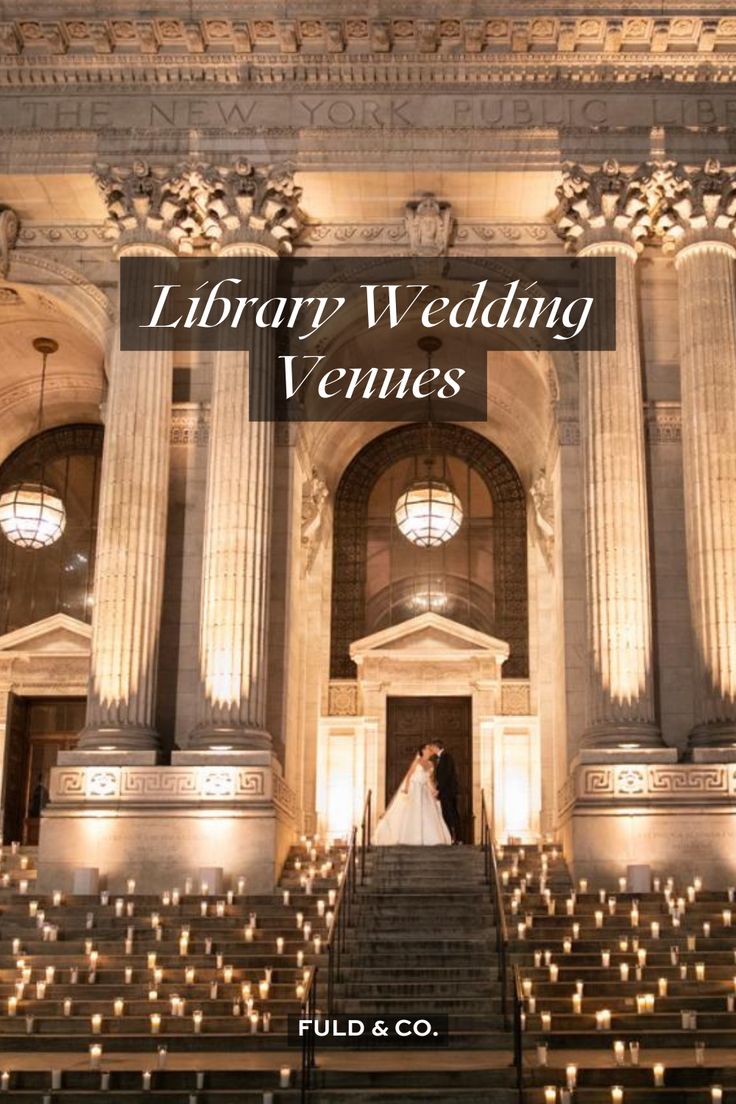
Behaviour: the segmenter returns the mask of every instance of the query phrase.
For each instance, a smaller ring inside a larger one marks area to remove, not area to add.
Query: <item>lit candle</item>
[[[660,935],[660,924],[656,921],[651,921],[651,935],[652,939],[659,939]]]
[[[101,1034],[102,1016],[98,1013],[94,1013],[91,1018],[91,1026],[93,1034]]]
[[[541,1014],[541,1027],[543,1031],[548,1032],[551,1030],[551,1026],[552,1020],[551,1012],[547,1011],[543,1011]]]
[[[7,1003],[7,1012],[9,1017],[15,1017],[17,1013],[17,1007],[18,1001],[15,996],[9,996]]]
[[[696,1042],[695,1045],[696,1066],[701,1067],[705,1065],[705,1043],[701,1042]]]
[[[665,977],[660,977],[658,980],[658,995],[661,997],[666,997],[668,992],[668,979]]]
[[[705,980],[705,962],[697,962],[695,965],[695,972],[697,981],[701,982]]]
[[[290,902],[290,892],[288,889],[283,891],[283,905],[288,906]]]
[[[540,1067],[546,1067],[548,1059],[548,1048],[546,1043],[538,1043],[536,1048],[537,1054],[537,1060]]]
[[[102,1055],[102,1046],[99,1044],[91,1044],[89,1048],[90,1062],[90,1068],[95,1069],[99,1069]]]
[[[722,1104],[723,1098],[723,1090],[721,1086],[717,1085],[713,1085],[711,1088],[711,1100],[712,1104]]]
[[[160,1030],[161,1022],[161,1016],[157,1013],[153,1013],[150,1017],[150,1029],[152,1034],[158,1034]]]
[[[603,914],[602,910],[596,910],[594,914],[595,918],[595,926],[599,929],[603,927],[604,914]]]
[[[577,1082],[577,1066],[573,1064],[566,1065],[566,1082],[568,1090],[572,1091],[576,1088]]]
[[[625,876],[620,876],[618,880],[619,891],[622,893],[626,892],[627,886],[627,881]]]
[[[3,1091],[8,1091],[10,1084],[10,1075],[9,1071],[3,1071],[0,1075],[0,1089]]]
[[[640,1045],[638,1041],[631,1041],[629,1044],[629,1048],[632,1065],[637,1066],[639,1065]]]
[[[150,1071],[143,1071],[142,1076],[142,1087],[145,1092],[151,1089],[152,1075]]]
[[[226,984],[231,984],[233,977],[233,966],[229,965],[223,968],[223,977]]]
[[[124,973],[125,984],[129,984],[132,983],[133,971],[132,967],[126,967]]]
[[[253,928],[248,924],[244,929],[244,934],[245,942],[252,942],[254,935]]]
[[[200,1010],[195,1010],[193,1013],[193,1020],[194,1032],[198,1034],[201,1033],[201,1029],[203,1020],[203,1012]]]
[[[122,998],[116,998],[113,1003],[113,1007],[114,1015],[118,1017],[122,1016],[124,1012],[124,1002]]]
[[[284,938],[279,936],[276,940],[276,948],[277,954],[282,955],[284,951]]]
[[[71,1015],[73,1004],[71,998],[66,998],[63,1003],[63,1014],[67,1017]]]
[[[261,980],[259,983],[259,993],[260,999],[264,1000],[268,998],[269,994],[269,990],[270,986],[268,980]]]
[[[624,1095],[624,1091],[622,1087],[618,1086],[613,1086],[611,1089],[611,1100],[612,1104],[623,1104]]]
[[[582,999],[580,994],[576,992],[577,993],[572,994],[572,1010],[574,1014],[580,1014],[582,1006]]]
[[[250,1022],[251,1034],[256,1034],[257,1032],[259,1020],[259,1013],[254,1011],[250,1014],[249,1018]]]
[[[544,1087],[544,1096],[545,1104],[555,1104],[557,1097],[557,1088],[553,1085],[549,1085]]]
[[[549,976],[550,982],[556,983],[558,981],[559,973],[559,969],[558,964],[550,963],[549,968]]]
[[[629,966],[626,962],[622,962],[619,967],[620,971],[620,977],[622,982],[627,982],[629,978]]]
[[[601,959],[603,968],[610,968],[611,953],[609,949],[605,949],[601,951]]]
[[[52,903],[54,907],[59,907],[62,902],[62,894],[60,890],[55,890],[52,895]]]
[[[280,1079],[279,1083],[281,1088],[288,1088],[290,1084],[291,1076],[291,1072],[290,1068],[286,1067],[280,1067]]]
[[[599,1030],[609,1030],[611,1026],[611,1012],[607,1009],[596,1011],[595,1015],[596,1019],[596,1028]]]
[[[127,891],[128,895],[134,895],[136,887],[136,882],[134,878],[129,878],[127,881]]]
[[[296,957],[297,959],[297,965],[300,969],[303,965],[304,961],[304,954],[303,950],[299,950]]]

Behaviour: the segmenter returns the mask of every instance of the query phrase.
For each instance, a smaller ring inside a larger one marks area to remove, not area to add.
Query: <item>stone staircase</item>
[[[332,908],[344,870],[345,846],[326,849],[319,841],[305,840],[291,850],[277,892],[253,897],[242,890],[212,895],[197,885],[162,888],[160,896],[106,893],[93,897],[42,895],[34,891],[34,854],[14,845],[0,850],[0,1101],[40,1104],[124,1104],[261,1104],[271,1096],[275,1104],[297,1100],[301,1052],[287,1047],[286,1015],[300,1011],[301,989],[313,967],[324,960]],[[281,1070],[289,1068],[288,1087],[281,1087]],[[93,1059],[90,1047],[101,1046],[99,1060]]]
[[[493,903],[484,876],[483,853],[476,847],[448,848],[391,847],[373,849],[367,860],[365,884],[359,888],[336,994],[337,1011],[371,1014],[420,1014],[443,1013],[449,1016],[450,1044],[447,1050],[370,1052],[364,1070],[356,1071],[317,1068],[314,1095],[315,1101],[392,1103],[401,1101],[488,1102],[516,1104],[515,1080],[510,1065],[511,1040],[503,1028]],[[331,1051],[331,1066],[337,1066],[342,1052]]]
[[[736,905],[733,890],[674,885],[665,872],[658,875],[658,891],[632,894],[624,883],[606,886],[583,883],[573,887],[564,858],[556,847],[504,848],[499,858],[512,961],[519,966],[525,998],[525,1104],[647,1104],[660,1100],[678,1104],[736,1103]],[[693,1026],[685,1026],[684,1012],[694,1014]]]

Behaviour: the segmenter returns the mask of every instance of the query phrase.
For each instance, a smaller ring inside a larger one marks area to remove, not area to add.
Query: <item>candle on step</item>
[[[705,1042],[695,1042],[695,1052],[696,1066],[701,1067],[705,1065]]]
[[[619,968],[621,981],[627,982],[629,978],[629,966],[626,962],[621,962]]]
[[[540,1067],[546,1067],[548,1059],[548,1046],[544,1043],[538,1043],[536,1048],[537,1056],[537,1060]]]
[[[133,971],[132,967],[126,967],[124,973],[125,984],[129,984],[132,983]]]
[[[17,1009],[18,999],[14,996],[10,996],[7,1001],[7,1012],[9,1017],[14,1017],[17,1013]]]
[[[248,924],[244,929],[244,936],[245,942],[253,942],[254,933],[253,928]]]
[[[541,1027],[542,1031],[548,1032],[551,1030],[552,1020],[551,1012],[547,1011],[543,1011],[540,1016],[541,1022]]]
[[[572,994],[571,1000],[572,1002],[572,1010],[574,1014],[580,1014],[582,1007],[582,998],[580,994],[576,992]]]
[[[95,1069],[99,1069],[102,1055],[102,1045],[95,1043],[97,1044],[91,1044],[89,1048],[90,1064],[90,1068]]]
[[[98,1013],[94,1013],[91,1018],[91,1026],[93,1034],[100,1034],[102,1025],[102,1016]]]
[[[631,1041],[629,1044],[629,1048],[632,1065],[638,1067],[640,1054],[640,1045],[638,1041]]]
[[[697,962],[695,965],[695,972],[697,981],[701,982],[705,980],[705,962]]]
[[[666,997],[668,993],[668,979],[665,977],[660,977],[658,980],[658,995],[661,997]]]
[[[717,1085],[713,1085],[711,1088],[711,1104],[722,1104],[723,1098],[723,1090],[721,1086]]]
[[[160,1030],[161,1022],[161,1016],[157,1013],[153,1013],[150,1017],[150,1029],[152,1034],[158,1034]]]
[[[660,924],[656,921],[651,921],[651,938],[657,940],[660,936]]]
[[[596,910],[594,914],[595,918],[595,926],[599,929],[603,927],[604,915],[601,910]]]
[[[544,1096],[545,1104],[556,1104],[557,1098],[557,1087],[553,1085],[549,1085],[544,1087]]]
[[[549,976],[550,982],[555,983],[558,981],[559,973],[559,968],[557,964],[551,963],[549,966]]]
[[[653,1066],[653,1078],[655,1087],[664,1087],[665,1067],[662,1063],[655,1063]]]
[[[201,1033],[201,1029],[203,1020],[203,1012],[200,1010],[195,1010],[193,1013],[193,1020],[194,1032],[198,1034]]]
[[[639,966],[643,968],[646,964],[647,958],[647,952],[646,948],[639,947],[637,950],[637,961]]]
[[[568,1064],[566,1067],[566,1084],[568,1089],[572,1091],[576,1088],[577,1082],[577,1066],[573,1064]]]
[[[223,967],[223,977],[226,984],[230,984],[233,979],[233,966],[229,965]]]
[[[195,983],[196,973],[194,967],[190,966],[185,969],[185,980],[186,984],[191,985]]]
[[[143,1071],[142,1076],[142,1087],[144,1091],[149,1091],[151,1088],[152,1075],[150,1071]]]
[[[624,1091],[622,1087],[618,1086],[613,1086],[611,1089],[611,1104],[623,1104],[624,1095]]]
[[[604,948],[601,952],[601,960],[603,968],[610,968],[611,954],[610,950]]]
[[[617,1065],[622,1066],[625,1060],[625,1045],[623,1041],[617,1040],[613,1044],[614,1059]]]
[[[279,1072],[280,1074],[280,1078],[279,1083],[281,1088],[287,1088],[290,1086],[291,1076],[291,1069],[288,1067],[281,1067]]]
[[[732,912],[729,908],[725,910],[724,909],[722,914],[723,922],[724,927],[732,927]]]
[[[0,1075],[0,1089],[3,1091],[8,1091],[10,1086],[10,1075],[9,1071],[3,1071]]]
[[[124,1000],[121,998],[117,998],[114,1000],[113,1007],[114,1015],[117,1017],[121,1017],[124,1012]]]
[[[72,1011],[73,1003],[70,998],[66,998],[63,1003],[63,1014],[67,1017],[71,1015]]]
[[[609,1009],[597,1010],[595,1014],[596,1020],[596,1028],[599,1030],[609,1030],[611,1026],[611,1013]]]
[[[280,936],[276,938],[276,948],[277,954],[282,955],[284,951],[284,938]]]

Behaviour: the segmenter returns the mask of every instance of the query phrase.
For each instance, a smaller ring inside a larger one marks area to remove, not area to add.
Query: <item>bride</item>
[[[451,845],[451,835],[443,818],[434,781],[434,772],[430,745],[424,744],[419,749],[403,781],[377,825],[373,842],[377,846],[404,845]]]

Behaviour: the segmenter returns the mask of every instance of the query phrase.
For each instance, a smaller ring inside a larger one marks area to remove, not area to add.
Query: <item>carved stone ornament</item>
[[[595,240],[626,240],[640,249],[651,231],[651,221],[649,188],[650,166],[644,166],[632,173],[622,172],[616,159],[606,159],[598,170],[587,170],[578,164],[567,163],[563,167],[563,179],[556,191],[558,206],[550,217],[556,231],[571,250]]]
[[[330,495],[327,486],[318,474],[317,470],[313,468],[310,478],[304,482],[302,496],[301,533],[302,546],[305,557],[305,570],[308,575],[312,568],[321,543],[325,505]]]
[[[8,273],[10,261],[10,254],[17,241],[19,226],[19,219],[14,210],[6,206],[0,206],[0,276],[5,279]]]
[[[405,224],[411,253],[416,256],[440,256],[446,253],[450,243],[455,222],[450,204],[441,202],[432,194],[424,194],[419,200],[407,203],[405,210]]]
[[[287,167],[255,166],[240,158],[229,168],[196,163],[185,163],[170,171],[138,159],[129,167],[98,166],[96,180],[107,206],[106,237],[117,242],[163,240],[180,254],[189,255],[195,252],[214,253],[231,242],[252,240],[270,245],[283,254],[291,252],[293,240],[303,226],[299,203],[301,192]]]
[[[687,168],[674,162],[663,163],[652,179],[655,215],[653,222],[653,230],[663,241],[665,249],[673,250],[685,240],[704,235],[732,240],[736,222],[736,173],[732,170],[724,170],[717,159],[709,158],[702,167]]]
[[[533,508],[536,527],[541,549],[548,567],[551,569],[553,565],[554,541],[554,529],[553,520],[554,514],[552,489],[545,469],[540,469],[530,487],[530,497]]]

